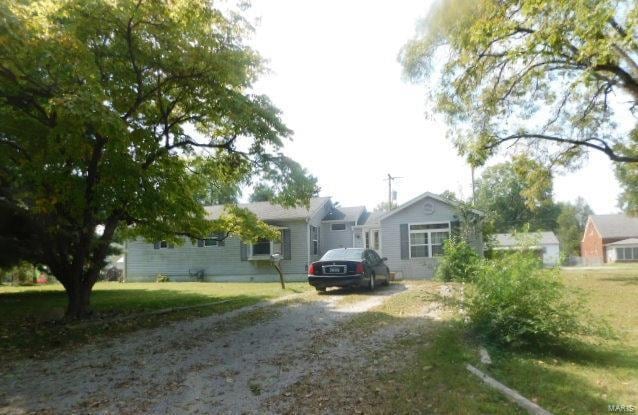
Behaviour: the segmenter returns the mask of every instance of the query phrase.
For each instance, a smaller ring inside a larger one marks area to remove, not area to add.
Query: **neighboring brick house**
[[[634,258],[633,251],[629,252],[631,255],[627,256],[624,251],[618,255],[616,249],[625,248],[623,244],[618,242],[624,241],[638,237],[638,218],[634,217],[630,217],[624,214],[608,214],[604,215],[589,215],[581,243],[581,256],[585,265],[595,265],[609,262],[624,261],[633,261],[638,260],[638,257]]]

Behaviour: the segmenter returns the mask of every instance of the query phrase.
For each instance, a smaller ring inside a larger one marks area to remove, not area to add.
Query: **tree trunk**
[[[276,269],[278,273],[280,278],[280,282],[282,289],[285,289],[285,284],[284,277],[279,264],[273,262],[273,265],[275,269]]]
[[[68,301],[65,317],[73,319],[79,319],[87,317],[91,314],[90,305],[90,298],[93,285],[88,278],[83,278],[80,276],[74,276],[73,281],[67,286],[65,285]]]

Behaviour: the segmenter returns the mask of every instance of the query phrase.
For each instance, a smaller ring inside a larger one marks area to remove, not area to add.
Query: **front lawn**
[[[613,404],[638,406],[638,306],[638,266],[628,265],[581,269],[575,268],[562,270],[568,286],[579,289],[588,301],[592,312],[596,315],[603,317],[610,323],[617,335],[617,339],[596,342],[587,339],[578,347],[553,353],[504,353],[495,355],[495,366],[489,370],[499,379],[529,397],[536,398],[539,404],[554,413],[595,413],[608,414],[608,405]]]
[[[284,295],[306,291],[310,288],[307,283],[288,283],[283,291],[278,283],[131,283],[99,282],[94,288],[91,304],[97,316],[87,324],[79,323],[64,324],[58,321],[63,316],[66,303],[66,295],[61,285],[57,284],[29,287],[0,286],[0,360],[40,356],[71,345],[89,342],[97,338],[105,338],[147,327],[155,327],[169,321],[220,313]],[[144,315],[144,312],[209,303],[218,303],[203,307],[177,311],[160,315]],[[113,321],[120,317],[141,313],[139,318]]]
[[[566,269],[562,271],[568,286],[578,289],[587,300],[593,313],[606,319],[616,332],[617,338],[608,340],[583,339],[581,344],[569,349],[543,353],[503,351],[492,347],[489,351],[494,362],[491,366],[480,365],[478,350],[480,345],[459,321],[444,321],[433,330],[428,331],[413,339],[406,339],[399,346],[407,355],[413,355],[403,369],[385,377],[384,384],[402,385],[387,396],[379,412],[392,411],[403,413],[525,413],[521,409],[507,402],[505,398],[487,387],[465,369],[465,364],[470,363],[481,368],[495,378],[555,414],[608,414],[610,404],[638,406],[638,266],[625,265],[582,269]],[[428,299],[411,298],[422,304]]]

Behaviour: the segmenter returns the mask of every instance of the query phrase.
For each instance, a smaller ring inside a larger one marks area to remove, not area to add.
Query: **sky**
[[[366,205],[369,210],[388,198],[387,174],[402,177],[392,183],[401,204],[426,191],[438,193],[449,189],[466,198],[471,195],[471,174],[468,166],[445,137],[446,124],[425,118],[427,85],[410,83],[402,78],[402,69],[397,57],[401,48],[413,35],[416,21],[426,14],[431,2],[427,0],[382,1],[378,0],[254,0],[250,11],[256,31],[250,42],[266,60],[270,72],[262,77],[255,86],[256,91],[266,94],[282,112],[286,125],[294,131],[293,140],[285,144],[284,153],[300,163],[318,178],[322,196],[330,196],[343,206]],[[592,153],[582,169],[557,176],[554,182],[554,198],[560,201],[572,201],[582,195],[597,214],[618,212],[617,199],[620,189],[611,164],[604,155]]]

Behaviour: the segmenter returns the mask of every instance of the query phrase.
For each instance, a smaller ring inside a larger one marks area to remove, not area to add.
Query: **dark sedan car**
[[[389,285],[389,269],[385,263],[386,258],[381,258],[374,250],[359,248],[342,248],[331,250],[325,253],[319,261],[311,263],[308,270],[308,282],[319,291],[324,291],[329,287],[366,287],[373,291],[378,280],[383,285]]]

